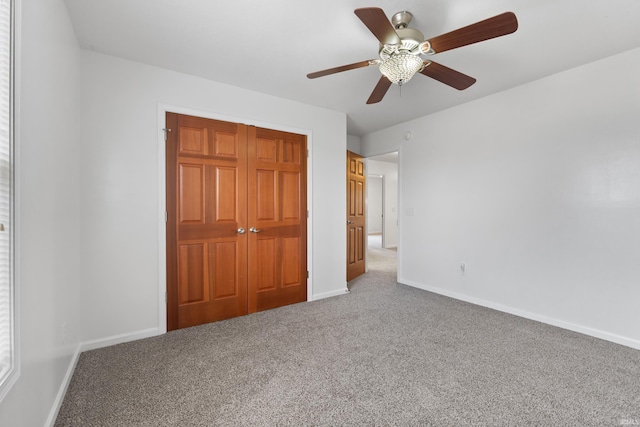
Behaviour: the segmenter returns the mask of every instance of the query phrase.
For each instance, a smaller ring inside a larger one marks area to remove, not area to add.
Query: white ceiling
[[[153,65],[272,95],[344,112],[348,115],[348,134],[362,135],[469,101],[640,46],[640,0],[630,0],[326,0],[316,1],[286,0],[65,0],[81,47],[99,52]],[[435,61],[476,78],[478,83],[461,92],[419,74],[403,87],[392,86],[382,102],[372,105],[364,104],[381,75],[375,66],[345,72],[312,80],[306,78],[307,73],[377,57],[378,42],[352,11],[361,7],[381,7],[388,16],[402,10],[409,10],[415,16],[411,26],[422,31],[427,39],[507,11],[513,11],[519,19],[519,29],[513,34],[446,52],[432,57]],[[611,70],[603,79],[615,78],[615,70]]]

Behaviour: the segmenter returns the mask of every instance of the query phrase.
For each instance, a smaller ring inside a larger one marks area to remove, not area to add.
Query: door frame
[[[397,214],[397,233],[396,237],[397,263],[397,279],[399,283],[406,283],[403,278],[403,257],[402,240],[405,216],[415,216],[415,208],[406,208],[404,204],[402,188],[403,176],[402,177],[403,165],[403,149],[402,144],[382,151],[374,151],[366,154],[367,161],[374,157],[396,152],[398,153],[396,194],[397,198],[396,204]]]
[[[194,109],[162,103],[158,103],[157,106],[158,182],[159,191],[158,196],[158,322],[159,334],[167,333],[167,299],[166,295],[167,277],[166,270],[167,266],[166,257],[166,158],[165,141],[166,113],[168,112],[248,125],[252,126],[305,135],[307,140],[307,147],[308,153],[306,169],[307,195],[307,267],[309,274],[307,281],[307,301],[313,301],[313,253],[312,200],[313,196],[312,189],[313,142],[311,130],[298,128],[242,117]]]

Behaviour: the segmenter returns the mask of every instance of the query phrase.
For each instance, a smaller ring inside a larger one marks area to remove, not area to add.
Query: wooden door
[[[171,330],[215,321],[306,300],[306,140],[304,136],[266,130],[239,124],[167,113],[167,139],[166,162],[167,186],[167,329]]]
[[[306,136],[253,127],[249,129],[248,166],[249,208],[248,212],[249,238],[248,276],[249,284],[249,312],[259,311],[284,305],[305,301],[307,297],[306,230],[307,215],[306,206]]]
[[[246,226],[247,198],[246,171],[246,150],[247,128],[243,125],[168,113],[167,118],[168,135],[167,143],[167,272],[168,330],[186,327],[247,314],[247,235],[237,231]]]
[[[366,179],[364,162],[362,157],[352,152],[347,151],[347,282],[352,280],[365,272],[366,236],[365,230],[366,218],[365,198],[366,196]]]

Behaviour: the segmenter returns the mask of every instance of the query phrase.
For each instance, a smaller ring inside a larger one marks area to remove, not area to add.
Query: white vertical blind
[[[0,396],[4,385],[14,366],[14,344],[13,281],[13,165],[13,148],[12,127],[13,123],[12,74],[13,69],[12,46],[12,0],[0,0]]]

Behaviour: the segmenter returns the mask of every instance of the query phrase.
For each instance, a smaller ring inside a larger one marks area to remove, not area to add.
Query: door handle
[[[347,220],[347,225],[353,224],[353,221]]]
[[[245,229],[243,228],[238,228],[237,231],[238,234],[243,234],[245,233]]]
[[[253,233],[258,233],[262,231],[262,230],[257,229],[254,227],[252,227],[248,230]]]

